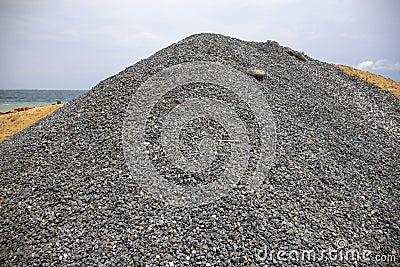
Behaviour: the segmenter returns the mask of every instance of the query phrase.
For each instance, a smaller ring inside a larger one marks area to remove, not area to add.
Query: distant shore
[[[45,106],[50,105],[59,101],[63,103],[68,102],[81,95],[88,91],[86,90],[63,89],[61,90],[39,89],[0,89],[0,112],[8,112],[18,108],[24,107]]]
[[[29,106],[19,106],[11,110],[5,111],[0,111],[0,115],[10,114],[28,110],[40,107],[42,107],[51,106],[49,105],[32,106],[27,105]],[[52,105],[63,104],[60,102],[56,104],[50,104]]]

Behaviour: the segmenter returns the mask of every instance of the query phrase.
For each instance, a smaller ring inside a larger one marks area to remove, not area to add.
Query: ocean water
[[[20,89],[16,90],[0,89],[0,112],[3,112],[15,109],[21,107],[30,107],[46,105],[55,104],[59,99],[63,103],[70,101],[76,97],[88,91],[89,90],[51,90],[29,89]]]

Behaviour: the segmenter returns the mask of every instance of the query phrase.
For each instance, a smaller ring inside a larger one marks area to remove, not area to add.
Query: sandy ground
[[[335,66],[352,75],[356,75],[362,79],[374,84],[378,86],[382,89],[392,94],[398,98],[400,98],[400,82],[397,82],[391,79],[366,71],[359,70],[348,66],[337,64]]]
[[[0,115],[0,142],[12,135],[22,130],[41,118],[53,112],[64,104],[60,104],[58,105],[53,105],[33,108],[33,109],[8,114]],[[336,64],[335,66],[352,75],[355,75],[367,81],[377,85],[382,89],[400,98],[400,82],[397,82],[385,77],[365,71],[358,70],[344,65]]]
[[[57,104],[52,105],[39,107],[36,107],[25,111],[15,112],[17,113],[4,114],[0,115],[0,142],[12,135],[18,132],[32,124],[43,117],[53,112],[65,104]]]

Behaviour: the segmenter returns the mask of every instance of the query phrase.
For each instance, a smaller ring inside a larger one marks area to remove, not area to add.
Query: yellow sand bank
[[[53,112],[65,104],[55,104],[53,105],[37,107],[28,110],[7,114],[0,114],[0,142],[12,135],[18,132],[32,124],[43,117],[44,117]]]
[[[348,66],[338,64],[334,65],[338,67],[349,74],[357,76],[364,80],[365,80],[376,85],[385,91],[386,91],[392,94],[398,98],[400,98],[400,82],[397,82],[391,79],[383,77],[383,76],[366,71],[359,70]]]

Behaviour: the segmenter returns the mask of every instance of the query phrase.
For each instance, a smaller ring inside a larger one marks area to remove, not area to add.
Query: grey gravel
[[[400,101],[371,84],[346,74],[332,65],[308,57],[305,61],[289,54],[287,49],[272,41],[260,43],[243,41],[216,34],[200,34],[191,36],[156,53],[150,57],[101,82],[86,94],[68,103],[62,108],[0,144],[0,195],[4,199],[0,204],[0,264],[7,266],[42,266],[59,265],[104,266],[251,266],[280,264],[309,265],[314,262],[274,262],[260,259],[260,251],[313,249],[317,252],[336,247],[337,240],[345,240],[348,249],[370,250],[375,254],[389,255],[395,252],[399,262],[400,240],[399,194],[400,162]],[[266,75],[261,83],[275,121],[277,138],[275,159],[268,176],[257,191],[249,193],[236,188],[228,195],[210,204],[189,208],[168,206],[143,192],[125,162],[122,144],[122,127],[128,105],[135,90],[151,76],[170,66],[190,61],[210,61],[232,67],[244,73],[253,68],[265,70]],[[327,259],[313,264],[324,266],[358,265],[353,261],[331,261]],[[362,261],[361,265],[374,265]]]

